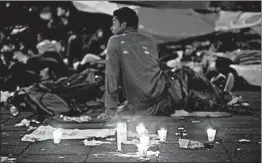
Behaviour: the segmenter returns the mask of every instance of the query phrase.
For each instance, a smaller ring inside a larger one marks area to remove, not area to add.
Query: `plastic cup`
[[[211,128],[210,127],[207,131],[208,141],[212,142],[213,141],[215,140],[216,132],[217,131]]]
[[[166,129],[162,129],[157,131],[158,133],[158,137],[159,135],[160,142],[165,142],[166,141],[167,131]]]
[[[61,129],[55,129],[57,130],[53,131],[53,136],[54,142],[55,144],[59,144],[62,138],[62,133]]]

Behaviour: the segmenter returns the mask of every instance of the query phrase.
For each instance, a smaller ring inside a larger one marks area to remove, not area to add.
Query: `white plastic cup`
[[[207,130],[208,141],[212,142],[213,141],[215,140],[216,132],[217,131],[211,128],[210,128],[208,129]]]
[[[55,144],[59,144],[62,138],[62,133],[61,129],[55,129],[57,130],[53,131],[53,136],[54,142]]]
[[[167,134],[167,130],[166,129],[162,129],[157,131],[158,133],[158,137],[159,135],[160,142],[165,142],[166,140]]]

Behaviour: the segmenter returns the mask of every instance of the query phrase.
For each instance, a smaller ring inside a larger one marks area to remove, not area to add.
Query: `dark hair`
[[[129,27],[133,27],[137,29],[138,28],[138,24],[139,20],[137,15],[135,11],[134,10],[127,7],[123,7],[123,8],[118,9],[113,12],[113,16],[117,17],[117,19],[121,22],[119,23],[126,22],[126,26]]]

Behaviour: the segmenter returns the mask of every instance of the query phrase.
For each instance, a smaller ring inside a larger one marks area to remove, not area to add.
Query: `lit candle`
[[[55,144],[59,144],[62,138],[62,133],[61,129],[55,129],[57,130],[53,131],[53,136],[54,142]]]
[[[136,129],[137,133],[140,135],[144,134],[146,130],[145,126],[142,124],[141,124],[137,126]]]
[[[168,130],[161,128],[163,129],[161,129],[157,131],[158,133],[158,137],[159,135],[160,142],[165,142],[166,141],[167,131]]]
[[[127,126],[126,122],[121,122],[120,124],[122,125],[121,138],[122,142],[126,142],[127,140]]]
[[[215,130],[211,128],[207,129],[208,142],[209,141],[211,142],[215,140],[216,130]]]
[[[145,145],[146,146],[150,145],[149,144],[150,137],[149,136],[144,134],[145,135],[142,135],[139,137],[140,143]]]
[[[121,148],[121,126],[119,123],[117,126],[117,150],[119,151],[123,150]]]
[[[127,127],[126,123],[121,123],[123,122],[117,124],[117,147],[118,151],[121,151],[121,144],[122,142],[126,142],[127,140]]]
[[[137,144],[138,152],[140,157],[147,157],[147,154],[148,146],[147,146],[144,144]]]

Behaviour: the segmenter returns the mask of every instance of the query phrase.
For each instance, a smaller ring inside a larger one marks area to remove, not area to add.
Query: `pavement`
[[[23,119],[33,114],[29,112],[21,112],[18,117],[12,117],[8,110],[2,107],[0,111],[1,121],[1,156],[12,158],[9,162],[19,162],[23,163],[32,162],[48,162],[52,163],[57,162],[137,162],[141,161],[146,162],[218,162],[261,162],[261,92],[235,92],[235,94],[242,95],[244,100],[248,101],[253,109],[253,115],[233,115],[229,117],[211,118],[189,117],[137,117],[134,122],[128,124],[128,129],[134,131],[136,123],[142,122],[148,129],[150,133],[156,134],[156,130],[160,128],[165,128],[168,130],[167,137],[167,141],[150,147],[149,151],[158,151],[161,153],[157,156],[150,156],[147,161],[134,157],[126,157],[119,155],[115,155],[117,147],[115,140],[110,144],[102,144],[98,146],[86,146],[79,140],[62,140],[60,144],[55,145],[52,140],[48,140],[39,142],[22,142],[21,139],[24,135],[33,131],[27,131],[27,127],[13,127]],[[179,127],[183,127],[188,134],[183,138],[205,142],[207,141],[206,128],[211,127],[217,130],[216,138],[213,147],[209,149],[184,149],[180,148],[178,142],[179,136],[176,136]],[[128,144],[122,145],[122,154],[127,153],[133,153],[137,151],[136,145]],[[240,138],[250,140],[250,142],[239,142]]]

